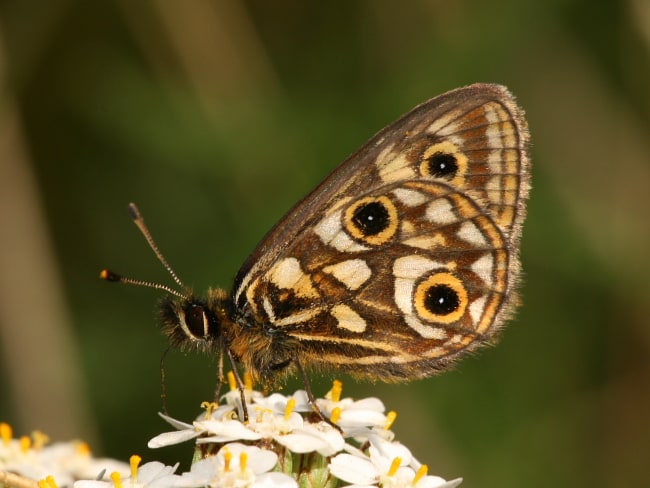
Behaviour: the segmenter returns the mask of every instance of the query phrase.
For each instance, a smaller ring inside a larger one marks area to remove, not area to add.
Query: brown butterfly
[[[308,386],[305,369],[333,369],[373,380],[406,381],[436,374],[470,351],[489,341],[512,313],[518,302],[516,291],[520,274],[519,243],[529,189],[530,169],[527,153],[529,134],[523,112],[505,87],[491,84],[476,84],[448,92],[421,104],[378,133],[337,168],[270,231],[238,272],[231,292],[215,288],[200,296],[181,284],[153,242],[135,205],[130,205],[132,216],[182,290],[124,278],[104,269],[103,279],[143,284],[166,290],[171,294],[160,303],[162,328],[174,346],[226,355],[267,386],[298,370]]]

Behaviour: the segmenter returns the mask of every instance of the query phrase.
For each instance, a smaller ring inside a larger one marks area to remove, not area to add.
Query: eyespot
[[[443,141],[427,148],[421,156],[420,171],[423,176],[443,179],[455,184],[460,184],[464,178],[467,171],[468,161],[467,157],[461,152],[457,146],[448,141]]]
[[[461,280],[452,274],[447,272],[439,272],[432,275],[417,285],[414,296],[414,304],[418,315],[423,319],[430,322],[435,322],[447,324],[457,321],[464,315],[468,302],[468,296],[467,291]]]
[[[396,233],[398,226],[398,216],[397,209],[391,200],[385,196],[377,197],[366,197],[356,201],[350,206],[346,210],[343,215],[345,229],[354,238],[370,245],[380,245],[391,239]]]
[[[456,174],[458,170],[458,163],[455,156],[452,154],[440,152],[437,152],[428,158],[428,171],[433,176],[448,179],[452,179]]]
[[[201,340],[207,338],[209,333],[209,321],[207,315],[203,306],[195,304],[190,304],[183,310],[183,316],[179,317],[180,323],[183,330],[190,339]]]
[[[380,233],[386,229],[390,223],[389,219],[388,210],[380,202],[374,201],[365,204],[356,208],[353,213],[352,220],[354,226],[366,237],[376,235]]]

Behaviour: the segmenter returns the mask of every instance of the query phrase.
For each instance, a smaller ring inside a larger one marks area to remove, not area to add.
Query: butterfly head
[[[228,320],[229,299],[224,289],[209,290],[207,297],[200,297],[192,294],[181,297],[169,295],[162,299],[158,308],[159,317],[163,332],[168,338],[171,344],[185,351],[215,352],[219,349],[222,339],[222,328]]]

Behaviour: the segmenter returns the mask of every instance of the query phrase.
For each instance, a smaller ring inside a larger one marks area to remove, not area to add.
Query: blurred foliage
[[[147,459],[190,458],[190,446],[151,453],[145,441],[167,427],[156,415],[160,407],[159,360],[166,346],[154,323],[152,309],[160,293],[135,287],[109,286],[96,277],[105,265],[133,277],[170,282],[126,214],[126,203],[137,201],[160,247],[182,278],[198,289],[227,285],[256,243],[286,210],[368,137],[416,104],[452,88],[481,80],[507,84],[527,110],[533,139],[534,186],[523,240],[524,306],[497,346],[461,363],[455,372],[403,386],[345,383],[345,394],[357,397],[374,393],[399,414],[396,433],[435,474],[464,477],[466,487],[649,486],[650,432],[650,338],[648,186],[650,182],[650,4],[645,0],[581,0],[331,1],[154,1],[0,0],[2,116],[13,113],[21,126],[24,164],[35,180],[37,190],[30,198],[43,212],[75,344],[80,356],[73,366],[82,376],[80,407],[91,412],[89,432],[65,432],[69,436],[92,437],[93,424],[97,430],[96,452],[124,459],[135,450]],[[213,390],[216,360],[171,353],[167,361],[169,408],[177,417],[190,418]],[[64,353],[51,349],[46,357],[22,350],[17,365],[7,348],[0,348],[0,419],[12,422],[20,432],[36,427],[55,432],[59,414],[29,419],[13,399],[9,371],[66,360]],[[43,303],[40,274],[23,273],[3,289],[5,304],[21,298],[32,307],[23,309],[32,342],[38,342],[43,321],[28,321]],[[22,270],[33,260],[27,250],[9,257]],[[317,393],[328,390],[330,377],[314,381]],[[21,230],[3,227],[4,238]],[[5,194],[3,206],[20,201]]]

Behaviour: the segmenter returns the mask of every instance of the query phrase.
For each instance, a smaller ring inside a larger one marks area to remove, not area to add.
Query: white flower
[[[261,449],[254,446],[248,446],[238,443],[233,443],[222,447],[217,455],[206,458],[193,464],[189,473],[184,473],[174,486],[178,487],[187,488],[208,486],[213,487],[244,487],[259,488],[267,486],[275,486],[283,488],[297,488],[297,483],[289,476],[281,473],[269,472],[277,464],[277,455],[273,452]]]
[[[299,391],[291,397],[287,398],[280,395],[274,395],[266,402],[257,402],[255,409],[255,417],[247,426],[267,439],[272,439],[292,452],[299,453],[317,452],[324,456],[330,456],[341,450],[346,442],[340,432],[329,424],[322,422],[315,424],[305,422],[302,416],[294,410],[298,404],[303,411],[311,411],[311,407],[308,402],[306,393]]]
[[[442,478],[428,475],[426,465],[421,465],[405,446],[393,441],[395,435],[390,429],[396,417],[395,411],[386,413],[383,403],[378,398],[368,398],[357,401],[350,398],[341,399],[341,383],[337,381],[325,398],[316,400],[322,413],[329,417],[329,422],[317,421],[305,390],[298,390],[291,397],[275,393],[266,398],[246,384],[248,422],[240,422],[236,410],[241,400],[236,386],[226,397],[227,403],[220,406],[214,403],[203,404],[206,411],[190,423],[161,415],[175,430],[161,434],[150,441],[149,447],[162,447],[196,438],[195,460],[189,472],[175,475],[176,468],[153,462],[138,468],[140,458],[133,455],[130,466],[107,459],[93,459],[85,444],[77,442],[45,446],[47,437],[41,434],[14,440],[9,425],[0,423],[0,472],[9,470],[32,479],[45,479],[44,486],[72,485],[76,488],[227,488],[298,487],[297,483],[316,483],[322,486],[341,483],[348,487],[415,488],[452,488],[461,483],[461,479],[446,481]],[[95,481],[74,481],[80,478],[95,479]]]
[[[316,451],[323,456],[329,457],[341,451],[345,445],[345,440],[341,433],[329,424],[322,422],[315,424],[305,424],[302,429],[296,429],[292,435],[291,442],[285,437],[283,442],[278,440],[290,450],[297,453],[304,452],[304,453]],[[297,447],[293,441],[299,441],[301,445]]]
[[[292,410],[298,412],[312,412],[313,409],[309,401],[308,396],[305,390],[297,390],[294,394],[288,397],[279,393],[274,393],[266,397],[261,396],[254,399],[255,405],[271,411],[277,414],[283,414],[287,407],[288,402],[293,398],[293,406]]]
[[[159,413],[160,416],[178,430],[175,431],[165,432],[154,437],[148,443],[148,448],[158,448],[181,443],[199,436],[202,432],[194,427],[194,425],[185,423],[170,417],[162,413]]]
[[[68,474],[71,478],[69,483],[64,483],[70,485],[73,479],[94,478],[102,472],[118,472],[122,475],[128,475],[130,468],[128,463],[123,462],[107,458],[93,458],[88,447],[85,443],[77,441],[71,442],[57,443],[45,447],[39,452],[40,462],[46,471],[51,474],[62,471]],[[54,475],[55,479],[59,484],[63,485],[63,479]]]
[[[330,470],[332,474],[343,481],[357,485],[372,485],[380,482],[385,483],[390,478],[399,478],[400,480],[405,478],[409,475],[405,471],[412,473],[411,480],[414,476],[414,471],[407,466],[408,462],[405,462],[398,457],[389,459],[377,454],[375,450],[368,458],[355,456],[350,454],[343,453],[336,456],[330,462]]]
[[[458,486],[462,483],[463,479],[459,478],[447,481],[440,477],[436,476],[431,476],[427,475],[423,477],[413,485],[416,488],[454,488]]]
[[[369,438],[370,444],[369,450],[370,458],[375,460],[378,464],[383,463],[384,467],[388,468],[393,459],[400,458],[402,461],[401,465],[410,465],[412,460],[412,455],[409,449],[405,446],[397,442],[390,442],[377,437]]]
[[[230,391],[220,397],[220,400],[225,400],[226,404],[238,408],[241,414],[241,392],[239,389],[234,373],[230,370],[226,375],[230,387]],[[265,396],[262,393],[253,389],[253,384],[251,376],[249,374],[245,373],[243,377],[244,387],[244,394],[246,405],[248,406],[257,399]]]
[[[117,471],[110,474],[111,481],[103,480],[82,480],[74,482],[74,488],[121,488],[124,486],[131,488],[168,488],[176,485],[181,476],[173,474],[178,466],[167,466],[162,463],[156,461],[147,463],[138,467],[140,460],[139,456],[131,456],[131,476],[124,478]]]
[[[375,486],[380,486],[384,488],[405,488],[409,487],[424,488],[452,488],[458,485],[463,480],[459,479],[447,482],[442,478],[435,476],[426,476],[427,466],[422,466],[416,471],[409,465],[415,463],[409,450],[401,444],[389,442],[375,436],[370,442],[369,457],[361,456],[357,450],[355,455],[344,453],[336,456],[331,460],[329,468],[332,474],[343,481],[349,483],[356,488]]]
[[[316,402],[321,411],[327,416],[349,436],[355,436],[360,433],[364,433],[370,428],[378,427],[382,428],[389,423],[388,417],[384,414],[385,408],[381,400],[372,397],[356,401],[350,398],[345,398],[341,399],[342,385],[340,381],[334,381],[334,385],[324,399],[317,399]]]
[[[59,485],[72,485],[75,479],[83,477],[93,477],[105,469],[111,469],[126,474],[130,471],[128,464],[106,459],[96,459],[91,456],[87,444],[79,441],[63,442],[48,445],[49,438],[43,433],[35,431],[31,437],[23,436],[20,440],[12,439],[12,428],[7,423],[0,423],[0,470],[15,473],[26,478],[36,480],[49,478]]]
[[[206,412],[202,414],[191,424],[186,423],[162,413],[158,415],[178,430],[167,432],[158,435],[151,439],[148,444],[148,448],[158,448],[181,443],[195,438],[207,433],[211,433],[218,436],[222,433],[209,429],[215,426],[209,423],[211,421],[219,421],[228,418],[233,410],[233,406],[229,404],[217,406],[213,403],[205,402],[201,406],[206,408]],[[246,438],[239,437],[231,430],[226,429],[224,442]],[[236,422],[241,426],[241,422]]]
[[[195,427],[209,436],[197,439],[197,444],[210,443],[220,443],[231,442],[239,440],[258,440],[262,438],[261,435],[251,430],[246,426],[237,420],[206,420],[204,421],[198,421],[194,423]]]

